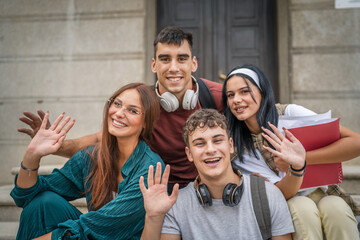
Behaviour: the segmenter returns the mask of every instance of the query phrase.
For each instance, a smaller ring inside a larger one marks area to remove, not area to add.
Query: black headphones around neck
[[[229,183],[224,187],[222,198],[224,205],[228,206],[233,207],[239,204],[241,197],[243,193],[243,177],[240,171],[234,169],[234,172],[238,174],[240,178],[240,182],[239,185],[233,183]],[[201,177],[197,176],[194,183],[195,192],[199,201],[202,206],[211,206],[212,204],[212,198],[210,193],[206,185],[204,184],[199,184],[200,182],[200,178]]]

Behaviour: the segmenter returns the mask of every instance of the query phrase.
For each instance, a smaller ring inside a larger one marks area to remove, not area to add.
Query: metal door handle
[[[226,75],[222,73],[224,72],[220,69],[218,72],[218,78],[222,81],[224,81],[226,79]]]

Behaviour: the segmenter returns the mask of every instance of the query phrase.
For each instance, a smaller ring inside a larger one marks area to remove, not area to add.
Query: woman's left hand
[[[285,137],[273,124],[269,123],[269,126],[273,129],[274,133],[269,130],[262,127],[263,131],[262,135],[275,149],[275,150],[269,147],[265,146],[263,147],[274,155],[274,157],[278,157],[285,161],[289,164],[296,169],[300,169],[304,166],[305,162],[306,151],[299,140],[289,131],[287,129],[283,128],[285,135]]]

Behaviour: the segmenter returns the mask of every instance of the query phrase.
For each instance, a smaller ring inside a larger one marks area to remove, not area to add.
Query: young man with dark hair
[[[168,165],[162,177],[158,166],[154,177],[153,166],[149,167],[148,182],[148,188],[145,187],[143,176],[139,181],[144,200],[146,212],[145,223],[142,239],[263,239],[291,239],[291,234],[294,230],[290,214],[285,200],[279,189],[271,183],[265,182],[266,196],[267,196],[271,222],[270,232],[267,237],[262,236],[252,202],[252,190],[250,178],[259,178],[243,175],[231,166],[230,155],[234,151],[233,142],[229,134],[225,117],[214,109],[201,109],[192,114],[187,121],[184,128],[184,138],[187,145],[185,149],[189,161],[194,163],[199,174],[195,181],[179,191],[178,184],[174,186],[173,192],[169,197],[166,190],[169,171]],[[277,156],[287,159],[291,162],[305,162],[305,151],[302,147],[300,142],[295,139],[291,133],[285,129],[285,133],[289,140],[285,139],[281,141],[283,137],[279,131],[269,135],[273,140],[278,142],[278,148],[271,152]],[[296,154],[291,150],[296,148],[304,150]]]
[[[155,55],[152,61],[152,71],[157,74],[157,81],[155,85],[155,90],[159,97],[162,108],[161,109],[160,117],[150,142],[151,148],[160,155],[165,163],[171,165],[171,171],[169,181],[171,187],[174,183],[179,183],[181,188],[185,186],[197,176],[197,172],[193,163],[189,162],[184,151],[185,145],[182,136],[182,130],[187,118],[194,112],[201,107],[198,97],[199,93],[199,86],[197,81],[191,74],[197,70],[197,60],[192,51],[192,35],[177,27],[167,27],[160,32],[154,42]],[[217,109],[223,111],[222,101],[222,85],[208,80],[203,80],[208,86],[215,101]]]
[[[171,166],[171,172],[169,182],[171,187],[174,183],[179,183],[181,187],[185,186],[197,176],[197,172],[193,163],[189,162],[184,151],[185,144],[182,138],[182,129],[186,120],[193,112],[202,107],[198,99],[200,94],[198,81],[191,74],[197,70],[197,60],[192,51],[192,35],[177,27],[169,27],[163,28],[154,41],[154,57],[151,64],[152,71],[157,75],[157,81],[155,85],[155,90],[161,102],[161,109],[160,116],[152,136],[149,144],[154,152],[159,154],[165,163]],[[67,140],[64,142],[57,154],[66,157],[70,157],[78,151],[87,146],[94,144],[101,139],[101,134],[98,133],[77,139]],[[43,111],[38,111],[40,118],[33,114],[28,112],[23,113],[27,116],[19,119],[29,125],[32,129],[19,129],[18,131],[25,133],[33,137],[41,124],[41,119],[44,115]],[[222,99],[222,85],[208,80],[203,80],[207,85],[213,97],[216,107],[219,111],[223,110]]]

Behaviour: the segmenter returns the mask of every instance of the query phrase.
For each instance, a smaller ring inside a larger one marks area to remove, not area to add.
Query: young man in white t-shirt
[[[199,174],[196,180],[180,191],[176,183],[171,196],[167,195],[167,184],[169,173],[169,166],[166,167],[164,174],[161,178],[160,166],[157,166],[157,171],[154,176],[152,165],[149,169],[148,180],[148,188],[145,187],[143,177],[140,178],[140,188],[142,192],[146,211],[145,224],[142,239],[262,239],[253,208],[249,177],[232,168],[230,154],[234,151],[232,138],[230,138],[225,117],[213,109],[202,109],[197,111],[189,117],[184,128],[184,139],[187,146],[185,150],[189,160],[194,163]],[[290,214],[285,200],[280,190],[271,183],[265,182],[266,192],[269,203],[272,239],[291,239],[291,234],[294,230]],[[286,156],[292,161],[305,161],[305,149],[298,154],[289,154],[288,149],[295,148],[302,148],[297,141],[283,141],[277,136],[273,135],[272,138],[279,143],[279,148],[272,152],[280,157]]]

